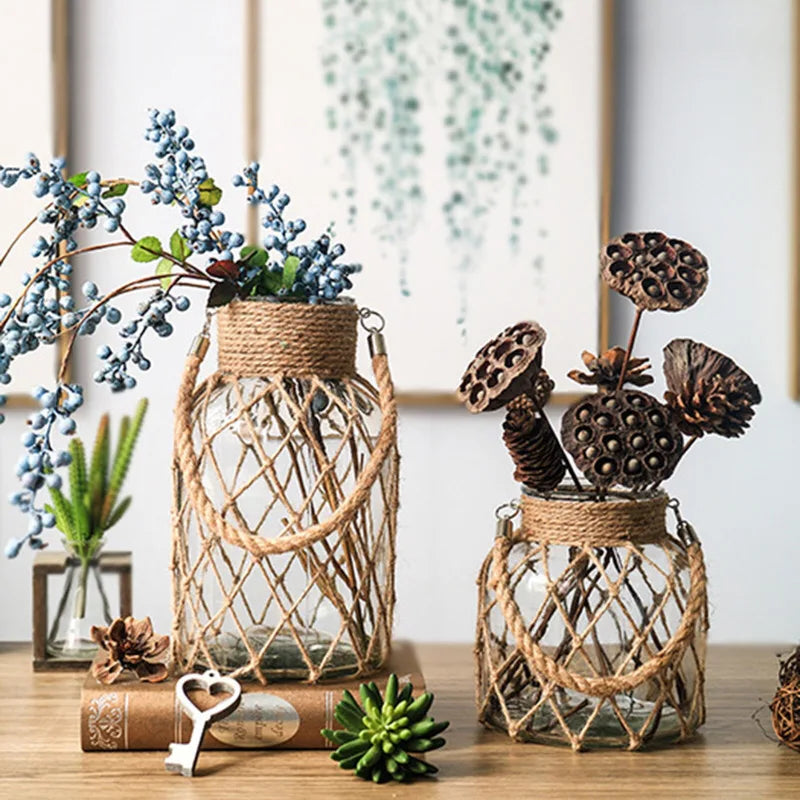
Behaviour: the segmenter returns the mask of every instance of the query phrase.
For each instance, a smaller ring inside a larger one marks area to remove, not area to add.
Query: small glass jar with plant
[[[697,440],[707,434],[738,438],[747,429],[762,395],[753,380],[727,356],[691,339],[675,339],[664,348],[665,402],[641,389],[652,382],[648,359],[632,355],[643,311],[681,311],[697,302],[709,282],[706,256],[686,242],[659,232],[636,232],[613,239],[600,252],[601,273],[609,286],[632,300],[637,308],[627,348],[616,347],[602,354],[582,353],[585,371],[571,370],[569,378],[598,390],[579,399],[562,414],[560,440],[543,410],[555,385],[541,366],[545,332],[536,322],[521,322],[506,329],[477,353],[462,379],[458,394],[471,412],[504,409],[503,438],[515,465],[515,477],[522,485],[521,497],[498,510],[498,535],[481,571],[477,638],[479,718],[485,725],[504,730],[517,740],[585,747],[639,747],[687,739],[705,719],[704,682],[707,609],[705,568],[699,538],[680,513],[678,500],[660,488]],[[666,529],[667,508],[675,515],[675,531]],[[511,520],[519,515],[521,525],[515,530]]]
[[[67,559],[64,587],[47,640],[48,655],[72,659],[90,658],[97,648],[89,633],[92,625],[111,622],[112,615],[99,566],[99,554],[105,542],[105,533],[119,523],[132,503],[132,496],[120,496],[146,412],[147,400],[141,399],[132,418],[124,416],[119,425],[116,447],[112,448],[109,414],[102,415],[89,460],[83,442],[78,436],[70,442],[69,488],[63,492],[61,475],[53,473],[45,477],[51,500],[45,507],[45,513],[52,515],[57,529],[62,533]]]

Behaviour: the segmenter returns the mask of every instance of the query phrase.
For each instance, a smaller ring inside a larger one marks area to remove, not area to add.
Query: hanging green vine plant
[[[339,136],[345,181],[336,196],[347,196],[351,223],[360,213],[359,185],[370,186],[369,206],[376,215],[379,238],[390,243],[402,264],[408,256],[408,241],[419,220],[426,199],[422,167],[424,137],[443,135],[447,142],[444,169],[448,187],[442,211],[461,276],[462,313],[458,324],[465,324],[467,274],[481,256],[489,213],[499,205],[510,210],[509,243],[513,250],[521,249],[522,224],[536,204],[536,177],[548,175],[548,150],[559,138],[547,96],[546,66],[552,35],[563,15],[559,0],[439,0],[439,4],[393,0],[321,0],[328,32],[323,57],[325,80],[331,90],[326,122]],[[443,115],[421,114],[423,88],[442,77],[445,87],[432,87],[442,97]],[[542,267],[535,243],[525,247],[534,267]],[[401,292],[410,294],[405,268],[401,267]],[[529,225],[527,235],[545,236],[541,226]],[[440,124],[439,132],[423,127]]]
[[[517,247],[520,238],[521,212],[532,200],[532,182],[529,172],[532,167],[542,176],[548,173],[547,147],[557,141],[557,132],[552,119],[552,109],[546,100],[546,76],[542,68],[550,49],[550,35],[563,15],[557,3],[507,0],[503,3],[486,0],[443,0],[450,8],[446,18],[446,77],[449,85],[444,122],[449,144],[446,162],[451,194],[444,207],[448,229],[453,239],[467,238],[466,258],[482,245],[484,225],[474,223],[490,211],[503,191],[511,192],[513,215],[511,221],[511,243]]]
[[[344,172],[343,185],[334,190],[334,198],[347,198],[349,223],[354,223],[359,213],[358,185],[364,177],[358,165],[368,164],[373,174],[365,180],[373,187],[369,204],[377,224],[377,233],[382,241],[391,243],[401,263],[401,292],[409,294],[405,270],[409,236],[416,226],[423,197],[420,176],[420,158],[423,152],[422,131],[418,116],[421,105],[418,88],[420,77],[420,33],[427,21],[422,2],[346,0],[322,0],[325,25],[329,33],[322,57],[325,82],[331,90],[330,102],[326,109],[327,127],[338,132]]]

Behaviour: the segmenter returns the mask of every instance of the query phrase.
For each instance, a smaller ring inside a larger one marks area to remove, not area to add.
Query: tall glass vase
[[[381,667],[388,654],[393,610],[398,473],[395,400],[382,340],[371,339],[376,387],[355,372],[358,310],[352,303],[309,305],[250,300],[233,302],[218,313],[219,369],[196,384],[205,344],[189,356],[176,410],[173,527],[173,662],[180,671],[209,667],[240,679],[313,681],[368,674]]]

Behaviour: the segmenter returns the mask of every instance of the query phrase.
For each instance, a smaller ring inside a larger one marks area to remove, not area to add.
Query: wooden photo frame
[[[25,82],[12,77],[0,82],[0,98],[7,117],[14,120],[0,134],[0,151],[9,163],[20,163],[30,148],[44,161],[56,156],[66,156],[68,151],[69,111],[68,0],[27,0],[24,4],[5,0],[8,10],[4,19],[14,22],[14,35],[8,37],[3,49],[4,75],[11,76],[25,74]],[[63,348],[43,348],[15,364],[7,399],[7,407],[36,407],[36,403],[28,393],[37,383],[52,384]],[[26,222],[40,210],[41,202],[28,191],[0,192],[0,207],[11,231],[21,229]],[[15,296],[22,273],[31,268],[26,237],[0,270],[0,290]],[[42,31],[50,29],[49,39],[42,36]],[[35,237],[36,231],[29,231],[29,237]],[[50,102],[38,102],[47,96]]]
[[[793,229],[791,277],[789,310],[790,316],[789,376],[789,389],[791,398],[796,401],[800,401],[800,9],[795,5],[793,9],[794,21],[793,65],[794,109],[793,179]]]
[[[609,334],[609,297],[597,271],[597,253],[609,234],[612,158],[613,0],[592,0],[590,5],[562,20],[563,46],[558,57],[558,39],[553,39],[548,89],[554,97],[569,97],[554,108],[568,118],[556,145],[553,171],[564,179],[554,189],[552,175],[541,181],[552,181],[528,209],[520,227],[543,237],[532,246],[543,251],[544,280],[510,258],[496,257],[499,249],[492,244],[491,270],[473,277],[447,263],[449,257],[445,223],[430,222],[442,204],[436,192],[443,181],[433,160],[424,161],[418,173],[434,185],[429,208],[421,213],[420,229],[412,232],[406,271],[412,291],[396,291],[397,259],[376,243],[377,235],[364,224],[337,224],[336,234],[365,266],[354,290],[360,303],[385,315],[399,402],[417,406],[446,406],[456,404],[455,390],[461,371],[477,349],[504,326],[532,316],[553,332],[545,350],[545,366],[556,381],[555,401],[571,402],[579,395],[566,380],[567,370],[579,365],[579,354],[585,347],[607,350]],[[280,7],[247,0],[245,59],[245,129],[247,158],[261,162],[264,183],[274,182],[294,196],[289,212],[308,219],[310,234],[349,214],[344,191],[330,201],[337,185],[333,177],[339,148],[323,120],[330,73],[322,74],[327,44],[339,34],[330,34],[333,16],[323,19],[318,4],[284,14]],[[448,70],[438,63],[421,62],[431,71],[418,74],[421,114],[434,103],[428,122],[441,119],[435,86],[427,96],[425,83],[435,83]],[[428,132],[422,159],[437,149],[444,135],[422,121],[419,125]],[[379,186],[368,176],[357,191],[363,199],[371,189],[375,207]],[[263,235],[255,210],[248,231],[252,242]],[[522,292],[494,285],[498,279],[517,286],[521,279],[530,280]],[[511,217],[494,227],[508,242]],[[303,27],[303,55],[296,52],[296,26]],[[345,4],[332,3],[326,14],[347,14]],[[411,3],[408,9],[431,11],[430,5]],[[461,309],[469,307],[472,316],[467,323]],[[341,107],[347,98],[344,94],[331,105]],[[319,47],[323,59],[310,57]]]

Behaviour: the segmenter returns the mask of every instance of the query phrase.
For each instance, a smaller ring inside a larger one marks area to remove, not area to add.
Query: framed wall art
[[[800,401],[800,9],[793,7],[794,27],[793,65],[794,105],[794,156],[793,239],[792,243],[793,261],[791,275],[790,298],[790,325],[791,339],[789,349],[789,391],[793,400]]]
[[[598,279],[597,255],[609,229],[612,2],[485,3],[474,0],[413,0],[409,2],[326,0],[262,3],[250,0],[248,7],[246,128],[249,154],[262,162],[263,183],[274,182],[311,210],[305,219],[311,231],[325,230],[335,219],[334,235],[365,268],[357,277],[359,300],[384,315],[391,335],[393,369],[401,401],[419,404],[453,403],[462,368],[483,343],[514,319],[533,318],[560,335],[546,345],[545,362],[562,400],[575,393],[565,376],[588,341],[606,347],[609,308]],[[252,235],[265,233],[254,220]]]
[[[0,72],[4,77],[0,82],[0,104],[9,123],[0,127],[0,163],[21,164],[31,149],[43,160],[68,153],[68,8],[66,0],[27,0],[23,4],[12,0],[0,0],[3,19],[13,34],[5,37],[0,59]],[[52,383],[59,348],[42,348],[15,363],[12,382],[8,388],[8,406],[34,405],[27,392],[38,383]],[[0,214],[7,241],[37,215],[42,203],[29,191],[0,192]],[[29,229],[12,252],[0,255],[0,292],[15,296],[23,274],[30,269],[30,243],[37,234]],[[16,388],[25,386],[25,394]]]

